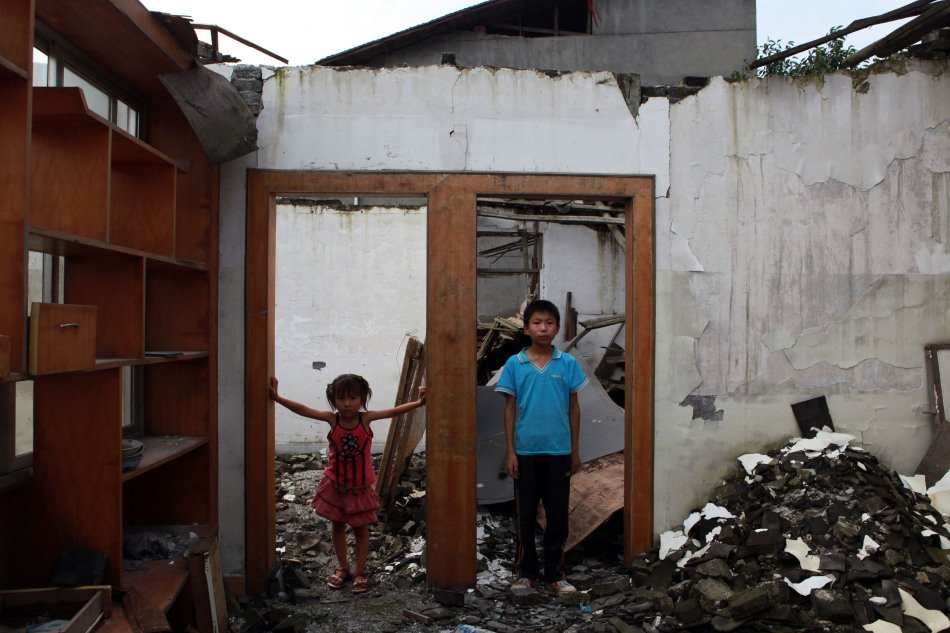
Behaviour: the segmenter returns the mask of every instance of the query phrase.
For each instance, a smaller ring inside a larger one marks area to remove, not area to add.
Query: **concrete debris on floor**
[[[336,567],[327,523],[312,513],[308,504],[320,474],[320,458],[296,455],[278,460],[278,535],[282,564],[273,576],[269,595],[234,605],[232,629],[244,633],[272,631],[452,631],[469,626],[483,632],[566,631],[573,633],[696,631],[838,632],[863,631],[937,632],[950,628],[950,525],[925,494],[912,490],[913,479],[899,477],[866,451],[849,445],[852,437],[839,433],[820,432],[814,438],[793,440],[779,450],[737,458],[734,471],[679,528],[663,534],[660,547],[637,558],[629,569],[621,565],[622,522],[618,513],[567,554],[568,579],[579,592],[559,596],[542,586],[513,593],[509,588],[514,551],[511,503],[478,508],[478,574],[475,588],[456,591],[428,590],[425,580],[425,454],[414,454],[401,482],[393,511],[373,529],[370,555],[371,591],[360,596],[326,587],[323,579]]]

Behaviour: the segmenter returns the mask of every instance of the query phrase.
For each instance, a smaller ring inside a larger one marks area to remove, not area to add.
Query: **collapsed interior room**
[[[612,455],[623,480],[612,501],[624,520],[617,555],[628,569],[704,503],[743,454],[762,457],[808,429],[807,414],[848,435],[888,467],[932,485],[946,474],[949,436],[943,400],[949,370],[950,90],[946,60],[903,59],[868,70],[801,79],[709,79],[754,47],[754,2],[725,0],[710,35],[695,15],[679,26],[657,4],[643,4],[635,30],[629,5],[603,0],[597,25],[587,2],[494,0],[305,67],[235,67],[211,45],[199,45],[187,18],[154,13],[134,0],[6,0],[0,20],[0,591],[48,588],[74,555],[97,569],[100,592],[78,591],[71,599],[113,604],[107,630],[137,630],[134,613],[157,609],[174,629],[223,630],[213,594],[265,595],[281,562],[275,541],[275,459],[278,452],[314,452],[322,443],[312,429],[277,422],[266,384],[275,374],[304,400],[363,353],[388,365],[371,376],[383,402],[407,400],[425,382],[429,403],[397,450],[411,452],[426,431],[426,586],[438,590],[476,585],[476,508],[480,502],[506,498],[511,486],[497,479],[498,428],[483,432],[482,413],[499,360],[518,346],[518,311],[532,297],[548,298],[562,308],[561,344],[587,359],[599,385],[589,415],[598,425],[591,460]],[[615,68],[601,67],[616,43],[638,48],[651,39],[681,51],[643,73],[658,83],[704,74],[698,86],[642,87],[628,56]],[[330,306],[339,267],[381,283],[353,313]],[[127,551],[152,531],[171,534],[165,560],[130,561]],[[916,2],[909,10],[945,40],[945,5]],[[281,281],[302,287],[317,277],[323,286],[293,309],[282,300]],[[411,373],[398,357],[408,334],[425,344]],[[943,527],[936,518],[922,556],[941,556]],[[730,41],[704,68],[686,73],[720,37]],[[790,465],[760,461],[759,481]],[[644,32],[650,19],[668,25],[663,39]],[[782,532],[763,511],[754,530]],[[596,525],[607,505],[581,508]],[[359,328],[377,347],[344,338]],[[773,492],[794,477],[768,481]],[[459,55],[440,57],[449,42]],[[202,576],[211,559],[218,574]]]

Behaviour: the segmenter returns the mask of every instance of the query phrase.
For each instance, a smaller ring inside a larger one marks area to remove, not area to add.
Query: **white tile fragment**
[[[769,456],[757,453],[750,453],[738,457],[738,459],[748,474],[752,473],[757,465],[762,464],[770,464],[773,460]]]
[[[869,599],[869,601],[873,604],[880,605],[882,606],[886,604],[887,600],[886,598],[879,596],[874,596]]]
[[[715,526],[706,536],[706,542],[711,543],[715,538],[717,536],[722,532],[722,526]]]
[[[814,452],[818,452],[822,451],[832,444],[842,446],[846,445],[856,437],[843,433],[836,433],[823,430],[817,433],[813,438],[804,438],[800,439],[790,447],[782,449],[786,453],[799,451]]]
[[[784,578],[785,583],[800,595],[807,596],[815,589],[819,589],[836,580],[831,576],[812,576],[798,583],[791,582],[788,578]]]
[[[695,552],[689,552],[680,559],[677,564],[677,568],[684,568],[690,559],[704,555],[708,550],[711,545],[707,544],[700,549]]]
[[[793,540],[786,538],[785,552],[794,556],[799,562],[803,570],[810,571],[819,571],[819,565],[820,561],[819,556],[811,555],[809,547],[801,538]]]
[[[700,512],[693,512],[684,520],[683,525],[683,532],[688,533],[695,524],[700,520],[701,516]]]
[[[704,506],[701,512],[702,516],[707,519],[721,518],[724,519],[735,518],[735,516],[727,509],[721,506],[719,506],[710,502]]]
[[[950,619],[940,611],[927,609],[918,603],[911,594],[898,587],[899,592],[902,600],[902,611],[907,615],[921,621],[934,633],[950,627]]]
[[[926,494],[930,497],[932,505],[945,516],[950,516],[950,469],[941,479],[934,484],[931,488],[927,489]]]
[[[659,556],[660,560],[664,560],[668,556],[670,552],[677,550],[687,543],[688,537],[680,531],[668,531],[660,534],[660,551]]]
[[[884,620],[876,620],[875,622],[863,625],[864,630],[874,633],[902,633],[902,628]]]
[[[898,475],[907,488],[916,493],[922,495],[927,494],[926,481],[924,475],[916,475],[912,476]]]
[[[864,559],[879,549],[880,545],[868,536],[865,534],[861,551],[857,555],[859,559]]]

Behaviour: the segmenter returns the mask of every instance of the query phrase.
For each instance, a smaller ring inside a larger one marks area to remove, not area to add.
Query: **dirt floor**
[[[352,595],[349,582],[343,589],[330,589],[324,580],[336,567],[327,521],[315,515],[308,504],[322,472],[320,456],[298,455],[278,459],[277,526],[281,569],[272,577],[270,595],[232,604],[231,630],[243,633],[261,633],[265,631],[338,632],[453,631],[462,624],[499,633],[522,631],[613,631],[605,625],[597,626],[597,615],[577,603],[561,604],[557,596],[544,588],[520,601],[508,591],[514,545],[511,504],[478,508],[478,585],[467,592],[432,592],[427,587],[424,570],[425,530],[424,458],[416,455],[401,483],[396,508],[387,522],[381,522],[372,529],[369,563],[372,587],[366,594]],[[567,556],[569,571],[581,584],[620,573],[620,525],[613,520]]]

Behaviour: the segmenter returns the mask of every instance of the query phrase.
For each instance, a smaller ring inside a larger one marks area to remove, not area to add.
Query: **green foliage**
[[[761,78],[773,76],[801,76],[830,73],[842,68],[842,63],[847,57],[856,52],[855,47],[845,44],[845,36],[840,36],[825,44],[813,48],[801,54],[774,61],[756,69],[757,76]],[[795,46],[794,41],[783,44],[781,40],[767,39],[761,47],[757,47],[757,60],[766,57],[789,50]],[[749,75],[742,73],[736,73],[731,79],[741,79]],[[842,29],[839,26],[830,28],[829,36]]]

